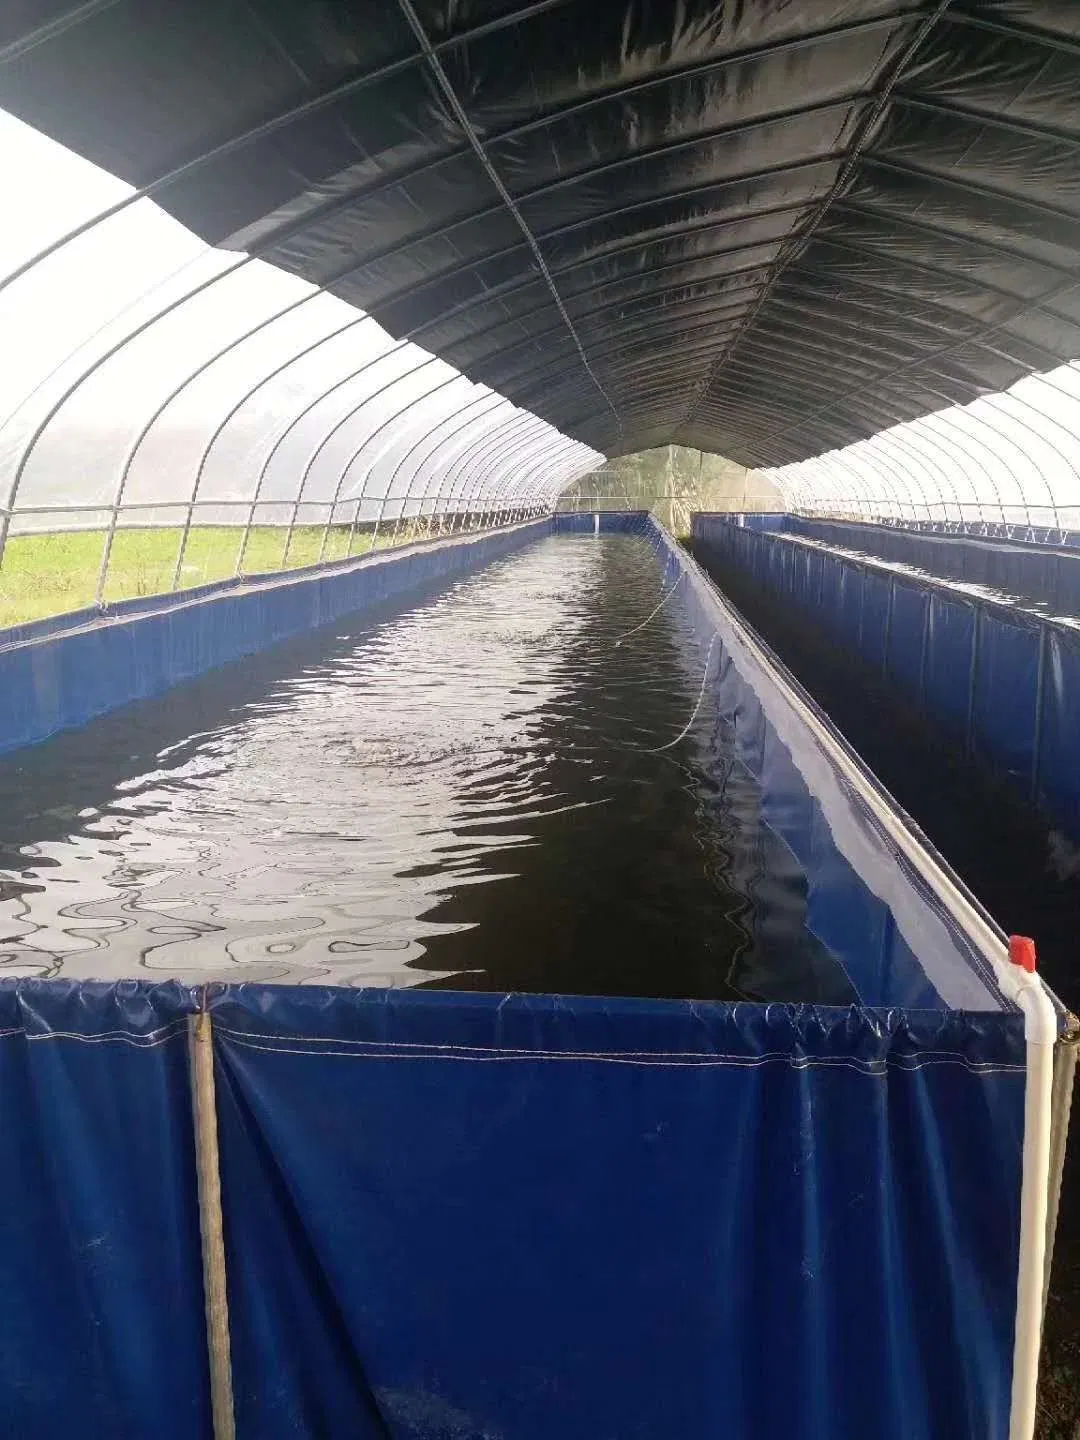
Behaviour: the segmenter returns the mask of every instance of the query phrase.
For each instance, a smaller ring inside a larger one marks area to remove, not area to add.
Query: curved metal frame
[[[962,512],[954,481],[937,457],[927,457],[926,453],[916,442],[916,436],[909,434],[905,426],[899,426],[874,437],[874,443],[897,446],[912,455],[917,467],[915,473],[919,478],[919,485],[929,514],[931,504],[926,489],[922,484],[921,472],[925,468],[937,477],[943,515],[947,515],[947,507],[950,496],[959,516]]]
[[[324,443],[320,443],[304,470],[299,491],[294,503],[282,565],[286,569],[289,551],[289,543],[296,521],[300,505],[304,503],[303,492],[311,473],[317,456],[324,447]],[[456,379],[465,379],[466,377],[458,375],[435,386],[421,397],[395,413],[391,420],[385,423],[390,423],[394,420],[408,414],[414,405],[418,407],[422,406],[429,396],[436,394],[441,390],[448,387]],[[338,493],[343,486],[346,471],[341,473],[334,493]],[[373,438],[386,426],[384,425],[377,428],[368,438]],[[390,484],[396,476],[398,467],[396,464],[391,476]],[[470,401],[466,409],[469,408],[479,400]],[[388,442],[388,446],[394,443],[393,438]],[[482,399],[487,398],[485,395],[477,398]],[[319,503],[312,501],[306,503]]]
[[[440,492],[446,490],[446,504],[443,514],[450,513],[449,508],[451,502],[464,495],[465,480],[471,460],[481,449],[491,443],[506,429],[530,414],[510,405],[509,413],[500,417],[492,427],[486,428],[469,439],[464,449],[448,463],[443,476]],[[457,527],[452,517],[450,529],[452,534]],[[462,517],[462,528],[467,517],[467,511]]]
[[[565,454],[553,467],[553,457],[566,447],[557,445],[523,463],[520,474],[515,483],[509,490],[500,492],[505,500],[519,502],[516,508],[513,503],[508,504],[505,511],[509,523],[513,523],[522,506],[528,499],[539,492],[539,472],[550,465],[560,476],[565,467],[571,467],[578,462],[571,454]]]
[[[947,412],[938,412],[937,417],[923,417],[910,423],[914,429],[926,430],[931,443],[940,447],[943,444],[950,447],[963,457],[963,461],[957,461],[957,467],[965,474],[969,473],[968,464],[974,463],[977,472],[983,475],[990,487],[1003,518],[1004,512],[1000,490],[995,476],[978,455],[974,456],[950,434],[943,434],[928,423],[929,418],[939,418],[947,430],[966,434],[962,428],[947,418]]]
[[[428,516],[425,537],[430,538],[436,515],[439,517],[439,534],[443,529],[443,517],[447,513],[445,508],[440,509],[447,482],[457,458],[463,452],[459,450],[458,455],[446,459],[439,470],[439,480],[437,488],[432,498],[432,507]],[[482,434],[489,435],[504,422],[497,410],[483,418],[494,423],[484,424]],[[429,497],[425,494],[421,499],[420,518],[424,516],[424,507]],[[475,437],[465,437],[464,446],[467,451]],[[509,402],[505,402],[511,415],[515,413],[515,408]],[[448,503],[451,496],[447,495]]]
[[[523,425],[528,429],[527,412],[515,411],[461,454],[456,462],[457,470],[448,499],[461,500],[461,507],[451,522],[451,534],[469,528],[474,503],[484,491],[486,478],[482,470],[478,469],[484,460],[497,457],[501,465],[523,445],[534,443],[537,435],[516,433]],[[475,522],[482,525],[482,516]]]
[[[483,460],[497,456],[500,465],[523,444],[531,444],[538,438],[538,434],[514,432],[521,431],[529,432],[534,428],[530,422],[536,419],[528,412],[515,409],[497,425],[480,437],[459,456],[455,463],[456,471],[448,498],[464,500],[464,506],[459,512],[459,525],[453,528],[465,528],[475,499],[482,483],[477,474],[477,467]],[[475,482],[467,490],[470,481]]]
[[[495,398],[497,404],[489,411],[484,413],[478,420],[474,418],[437,440],[429,455],[420,460],[415,468],[406,494],[403,508],[394,531],[395,542],[417,479],[427,463],[438,475],[438,486],[435,493],[436,503],[444,483],[447,467],[444,463],[440,469],[437,459],[442,449],[456,440],[462,431],[480,425],[487,434],[490,429],[484,422],[495,418],[503,407],[508,405],[504,398],[495,392],[488,391],[485,398]],[[416,517],[418,526],[423,517],[425,503],[428,497],[426,491],[419,496],[419,509]],[[443,422],[428,432],[425,438],[430,439],[447,421]],[[468,444],[467,434],[464,443]]]
[[[558,496],[584,472],[578,468],[579,461],[570,457],[566,457],[552,468],[550,479],[541,486],[537,482],[532,488],[534,512],[538,514],[553,513],[558,502]]]
[[[955,438],[953,444],[983,469],[988,478],[992,478],[984,457],[988,456],[997,461],[1012,479],[1022,502],[1018,508],[1023,508],[1030,521],[1030,513],[1027,508],[1022,478],[1014,468],[1007,455],[989,446],[965,425],[960,424],[957,417],[945,411],[921,418],[924,428],[934,431],[936,427],[929,422],[936,421],[950,431]],[[1004,516],[1004,506],[1000,491],[995,485],[995,494]],[[994,434],[998,433],[984,421],[980,423]],[[968,409],[959,412],[968,419],[972,418]],[[964,441],[970,442],[975,448],[975,455],[967,445]]]
[[[134,461],[143,442],[156,422],[172,403],[190,384],[231,350],[289,311],[285,311],[262,323],[218,351],[185,378],[154,411],[129,448],[123,461],[117,488],[115,492],[98,585],[96,603],[102,605],[108,567],[124,495]],[[274,379],[294,363],[349,330],[372,318],[365,315],[352,320],[291,355],[247,392],[239,405],[229,410],[200,455],[181,540],[173,586],[175,591],[186,552],[193,514],[210,448],[240,407],[264,385]],[[303,301],[289,308],[295,310]]]
[[[1032,415],[1037,415],[1047,423],[1059,429],[1071,439],[1076,440],[1077,436],[1055,417],[1038,410],[1021,397],[1007,391],[997,395],[990,395],[982,397],[985,404],[1005,415],[1057,455],[1071,472],[1074,478],[1080,480],[1080,471],[1058,444],[1044,435],[1025,419],[1020,416],[1013,415],[1004,409],[1002,402],[1009,398],[1020,407],[1022,411]],[[1055,520],[1055,528],[1061,531],[1060,518],[1053,489],[1046,474],[1040,471],[1050,499],[1050,508]]]
[[[399,474],[418,449],[425,445],[445,425],[459,419],[477,406],[490,401],[495,392],[485,391],[471,400],[459,410],[453,411],[427,430],[409,447],[395,464],[387,482],[387,489],[376,525],[376,533],[385,507],[393,497],[400,499],[401,504],[390,543],[395,545],[412,493],[413,486],[422,467],[422,461],[414,469],[404,496],[394,497],[392,493]],[[471,415],[451,432],[451,439],[463,430],[476,423],[476,417]],[[502,397],[495,394],[496,403],[502,402]],[[436,440],[436,453],[441,442]]]
[[[552,456],[547,454],[537,457],[524,467],[522,479],[522,488],[527,491],[529,487],[525,484],[526,480],[533,482],[539,469],[552,463]],[[559,483],[563,483],[562,477],[565,467],[570,467],[564,473],[568,474],[574,463],[569,456],[564,456],[552,467],[554,473],[558,475]],[[556,450],[561,447],[555,447]]]
[[[370,443],[374,440],[387,428],[416,405],[425,401],[431,396],[459,381],[464,380],[469,383],[466,377],[457,372],[451,376],[443,379],[420,397],[415,397],[405,405],[400,407],[382,421],[375,429],[365,436],[358,447],[353,452],[339,475],[336,488],[338,494],[345,486],[346,478],[352,466]],[[310,469],[330,438],[339,431],[363,408],[362,404],[350,412],[323,437],[306,466],[302,484],[306,482]],[[371,473],[369,469],[357,500],[357,510],[350,536],[348,553],[351,554],[352,540],[359,515],[359,507],[366,495],[367,481]],[[394,437],[390,437],[383,452],[373,462],[373,466],[394,442]],[[368,549],[374,549],[378,531],[378,522]]]
[[[499,464],[505,464],[523,447],[537,442],[540,435],[532,433],[513,434],[514,429],[522,426],[527,433],[532,431],[531,421],[537,419],[526,411],[516,411],[499,429],[489,434],[461,459],[459,473],[461,482],[460,491],[465,501],[459,528],[464,528],[472,511],[472,504],[482,495],[486,477],[481,467],[497,455]],[[466,486],[471,479],[473,483],[466,495]],[[502,429],[511,433],[503,436]]]
[[[370,369],[380,360],[401,352],[404,346],[397,346],[361,367],[319,394],[299,411],[274,441],[260,466],[252,499],[245,539],[238,562],[239,571],[243,574],[243,563],[247,546],[247,535],[253,526],[256,509],[261,502],[262,490],[274,459],[284,442],[311,412],[332,394]],[[297,493],[301,493],[310,472],[326,445],[344,426],[356,418],[368,404],[404,380],[409,379],[430,364],[435,363],[436,356],[396,376],[368,393],[327,431],[321,436],[314,450],[305,463]]]

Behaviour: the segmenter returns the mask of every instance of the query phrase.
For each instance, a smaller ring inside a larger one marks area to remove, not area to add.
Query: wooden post
[[[188,1025],[204,1288],[214,1440],[235,1440],[235,1430],[225,1258],[211,1018],[208,1011],[202,1010],[189,1018]]]

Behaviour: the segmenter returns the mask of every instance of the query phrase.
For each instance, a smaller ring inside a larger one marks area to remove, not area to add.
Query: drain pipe
[[[1020,1228],[1009,1440],[1033,1440],[1036,1415],[1036,1396],[1041,1340],[1051,1161],[1051,1120],[1055,1048],[1058,1038],[1058,1015],[1038,976],[1034,941],[1014,935],[1009,944],[1010,965],[998,974],[1006,994],[1018,1005],[1025,1019],[1026,1065]]]

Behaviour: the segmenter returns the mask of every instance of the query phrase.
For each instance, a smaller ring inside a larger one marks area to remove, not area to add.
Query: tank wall
[[[1080,705],[1080,632],[1075,626],[972,595],[950,585],[901,574],[890,568],[729,522],[728,517],[702,514],[694,517],[693,533],[698,555],[708,564],[737,567],[762,587],[812,616],[832,640],[890,679],[945,736],[1043,810],[1074,839],[1080,839],[1080,739],[1074,718]]]
[[[999,1005],[958,953],[943,898],[914,883],[868,804],[868,782],[834,768],[818,726],[680,546],[650,519],[641,522],[673,585],[681,585],[705,653],[700,683],[719,687],[743,759],[769,791],[769,820],[806,859],[816,922],[889,1001],[888,1009],[274,986],[0,981],[0,1101],[13,1118],[1,1174],[0,1375],[11,1433],[209,1440],[211,1409],[199,1238],[214,1229],[193,1156],[208,1113],[216,1116],[216,1164],[223,1198],[223,1255],[237,1440],[283,1440],[296,1434],[509,1435],[525,1440],[572,1434],[785,1436],[785,1440],[1005,1436],[1008,1424],[1024,1098],[1023,1017]],[[370,569],[265,587],[241,636],[286,635],[434,577],[435,560],[409,575],[400,552],[385,564],[378,598]],[[440,552],[441,575],[472,567],[546,530],[538,524]],[[901,996],[886,989],[912,974],[899,933],[937,963],[938,1008],[928,1009],[925,983]],[[152,627],[143,640],[195,665],[205,654]],[[245,596],[218,593],[188,606],[227,617]],[[188,1065],[192,1017],[213,1055],[213,1066]],[[170,611],[132,616],[119,629],[178,621]],[[23,645],[47,653],[61,635]]]
[[[550,518],[497,531],[432,541],[297,573],[230,581],[177,595],[76,614],[0,632],[0,753],[41,741],[59,730],[74,728],[121,705],[162,692],[205,671],[266,648],[283,639],[474,569],[551,531]]]
[[[1072,553],[1053,547],[1003,539],[933,535],[890,526],[822,520],[791,516],[787,526],[788,532],[924,569],[930,573],[993,587],[1044,605],[1057,614],[1080,614],[1080,552]]]

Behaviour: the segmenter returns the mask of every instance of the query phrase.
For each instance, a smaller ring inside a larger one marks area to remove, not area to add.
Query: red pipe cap
[[[1030,973],[1035,973],[1037,969],[1036,947],[1033,938],[1017,935],[1012,935],[1009,941],[1009,957],[1011,962]]]

